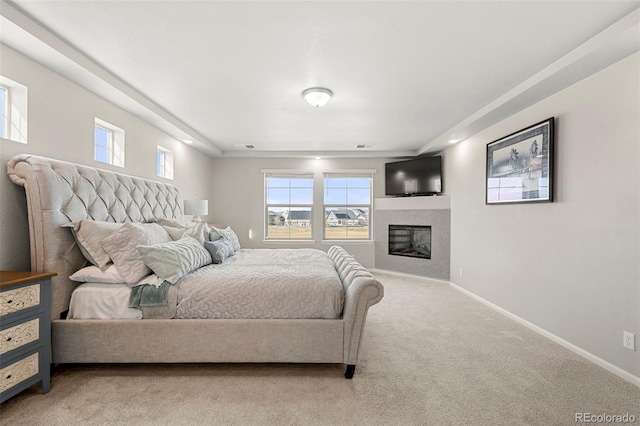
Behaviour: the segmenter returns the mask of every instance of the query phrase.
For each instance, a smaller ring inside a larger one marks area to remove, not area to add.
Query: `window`
[[[18,142],[27,143],[27,110],[28,94],[27,87],[20,84],[3,76],[0,76],[0,137]]]
[[[372,194],[372,173],[324,173],[323,199],[324,207],[324,240],[371,240],[372,210],[371,206]]]
[[[262,171],[265,175],[265,240],[312,240],[313,208],[313,172],[270,172]]]
[[[123,130],[99,118],[95,118],[94,131],[94,160],[120,167],[124,167],[124,145],[125,139]]]
[[[157,165],[156,170],[157,176],[168,179],[173,179],[173,155],[172,151],[158,145],[157,148]]]

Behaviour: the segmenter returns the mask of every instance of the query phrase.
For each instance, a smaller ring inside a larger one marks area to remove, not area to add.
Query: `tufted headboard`
[[[148,222],[155,218],[182,218],[182,199],[176,186],[43,157],[22,154],[9,159],[7,172],[12,182],[25,188],[27,202],[30,240],[31,270],[58,273],[52,280],[52,319],[60,319],[60,314],[68,309],[71,292],[79,284],[67,278],[86,263],[69,229],[60,227],[65,223],[82,219],[116,222]]]

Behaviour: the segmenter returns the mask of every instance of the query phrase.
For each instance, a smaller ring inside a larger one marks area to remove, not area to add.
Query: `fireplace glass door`
[[[408,256],[418,258],[431,259],[431,226],[399,225],[389,225],[389,238],[388,251],[390,255]]]

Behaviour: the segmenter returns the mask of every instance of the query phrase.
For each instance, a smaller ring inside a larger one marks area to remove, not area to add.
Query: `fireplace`
[[[405,256],[417,258],[431,259],[431,226],[403,225],[393,225],[389,224],[389,231],[388,254],[391,255]]]

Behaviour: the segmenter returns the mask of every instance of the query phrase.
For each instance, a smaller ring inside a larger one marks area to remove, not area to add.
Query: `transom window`
[[[0,137],[22,143],[27,143],[27,138],[28,122],[27,118],[28,108],[28,88],[25,86],[4,76],[0,75]]]
[[[156,154],[157,165],[156,169],[157,176],[168,179],[173,179],[173,155],[172,151],[158,145],[157,148],[157,156]]]
[[[265,240],[311,240],[313,234],[312,230],[313,220],[313,173],[307,172],[299,172],[277,173],[265,172]]]
[[[124,130],[105,121],[95,117],[94,132],[94,160],[120,167],[124,167]]]
[[[344,173],[324,173],[323,204],[324,202],[324,240],[371,240],[371,222],[372,174]]]

